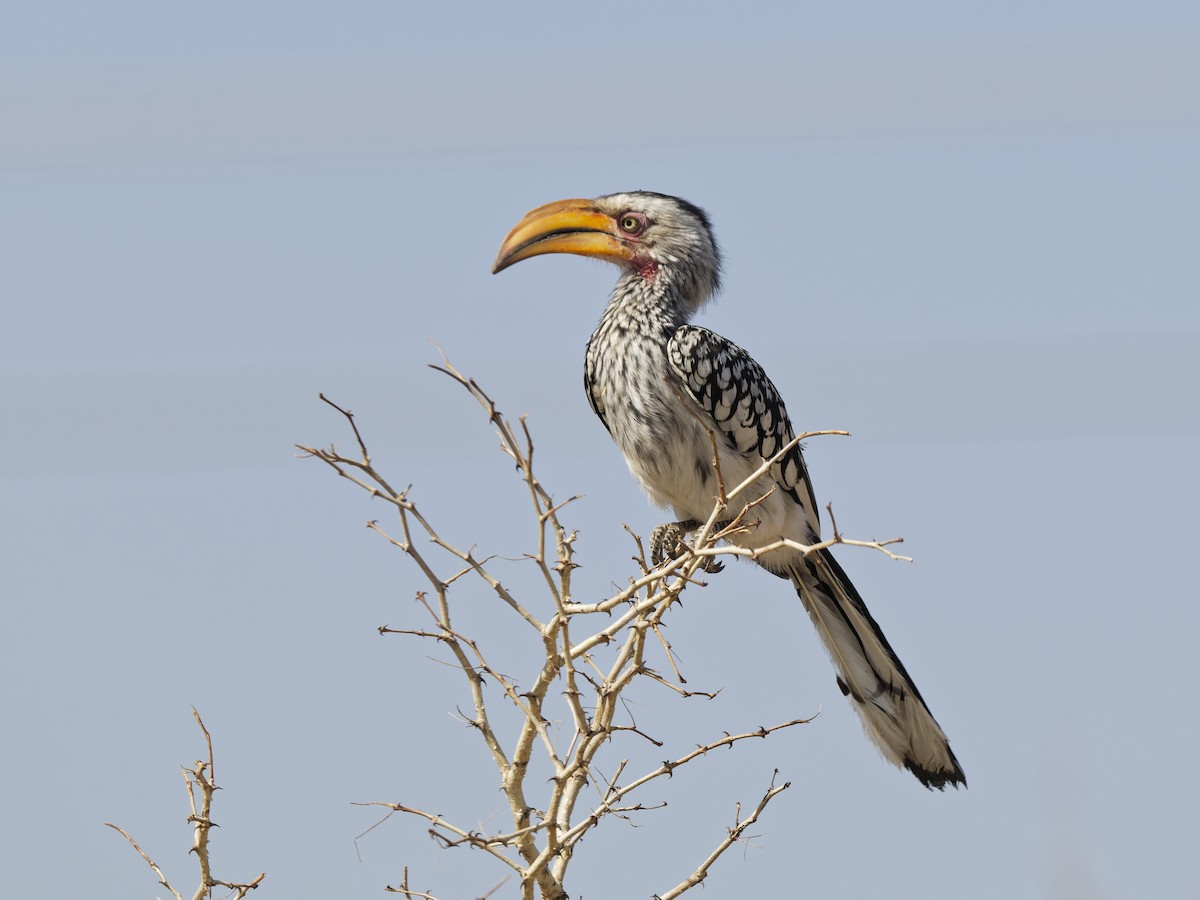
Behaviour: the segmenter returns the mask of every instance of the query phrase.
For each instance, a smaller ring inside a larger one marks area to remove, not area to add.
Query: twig
[[[385,892],[390,892],[403,893],[408,900],[413,900],[413,898],[420,898],[420,900],[439,900],[433,894],[425,892],[410,890],[408,883],[408,867],[404,866],[401,884],[398,888],[387,885],[384,888]]]
[[[709,870],[719,857],[741,838],[746,829],[755,823],[772,799],[792,785],[788,782],[775,786],[775,779],[779,770],[775,770],[768,789],[752,812],[745,819],[740,819],[740,803],[735,814],[735,825],[729,829],[726,836],[691,875],[665,893],[655,896],[657,900],[673,900],[691,888],[703,882],[709,874]]]
[[[623,787],[613,789],[602,804],[594,810],[590,817],[565,836],[563,840],[576,841],[591,827],[591,819],[598,819],[605,814],[606,809],[647,783],[664,776],[672,777],[675,770],[716,749],[723,747],[731,747],[738,742],[752,738],[764,738],[777,731],[812,722],[815,716],[803,719],[797,719],[767,728],[762,726],[757,730],[736,735],[727,735],[721,739],[698,747],[673,761],[664,761],[661,766]]]
[[[178,900],[182,900],[181,894],[171,886],[165,875],[162,871],[130,835],[122,828],[112,823],[105,822],[104,824],[120,833],[133,847],[151,868],[158,877],[160,884],[169,891]]]

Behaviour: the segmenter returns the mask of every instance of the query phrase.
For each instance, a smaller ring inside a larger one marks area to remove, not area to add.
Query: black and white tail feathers
[[[837,669],[839,689],[850,698],[862,720],[866,732],[887,760],[910,771],[924,786],[941,790],[947,785],[966,785],[966,778],[944,734],[900,661],[846,574],[829,551],[824,550],[806,557],[790,573],[797,591]]]

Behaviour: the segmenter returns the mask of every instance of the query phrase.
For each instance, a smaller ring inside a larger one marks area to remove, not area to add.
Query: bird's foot
[[[689,547],[684,540],[685,536],[701,527],[703,523],[696,520],[688,520],[677,522],[665,523],[656,527],[650,535],[651,562],[656,567],[682,554]],[[724,570],[724,565],[718,558],[710,556],[702,561],[700,568],[707,573],[714,574]]]

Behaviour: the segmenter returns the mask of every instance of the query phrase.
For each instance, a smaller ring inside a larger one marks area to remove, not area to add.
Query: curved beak
[[[539,255],[553,253],[568,253],[598,258],[617,263],[625,263],[632,259],[632,252],[621,239],[613,218],[597,209],[593,201],[584,199],[568,199],[547,204],[531,211],[510,231],[501,246],[492,270],[494,274],[522,260]]]

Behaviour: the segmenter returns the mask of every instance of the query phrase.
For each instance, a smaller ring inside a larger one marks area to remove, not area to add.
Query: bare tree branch
[[[377,801],[366,803],[426,821],[429,833],[444,850],[469,847],[495,857],[519,879],[522,900],[564,900],[570,863],[583,838],[611,816],[629,821],[665,804],[639,799],[646,785],[698,766],[710,753],[812,721],[807,717],[731,734],[679,753],[625,781],[633,756],[617,757],[610,778],[600,774],[623,735],[636,735],[655,747],[666,745],[631,718],[626,693],[639,681],[668,687],[681,699],[715,697],[721,692],[692,689],[662,628],[684,589],[705,586],[700,577],[715,556],[732,555],[754,558],[785,547],[807,553],[840,543],[872,548],[899,559],[885,547],[898,541],[855,541],[843,537],[831,516],[834,537],[810,547],[783,540],[753,550],[722,542],[756,527],[755,510],[765,498],[751,495],[755,485],[802,440],[841,431],[814,431],[799,435],[741,483],[728,488],[721,473],[718,442],[712,444],[720,491],[710,516],[674,559],[649,567],[641,539],[633,534],[638,572],[625,587],[600,600],[575,600],[572,581],[576,535],[559,518],[576,496],[557,502],[534,473],[534,443],[525,418],[514,427],[475,381],[459,372],[444,356],[441,364],[431,367],[458,383],[483,411],[525,487],[533,516],[532,548],[521,557],[535,568],[546,595],[540,599],[508,588],[494,572],[496,555],[464,550],[419,509],[407,488],[398,492],[377,472],[352,413],[322,397],[349,421],[358,455],[344,456],[334,448],[298,447],[395,510],[399,523],[390,529],[373,520],[368,526],[411,560],[428,586],[415,594],[429,621],[422,626],[380,627],[380,632],[433,641],[447,648],[464,681],[472,703],[461,715],[486,744],[509,810],[510,822],[494,831],[468,828],[412,804]],[[499,603],[526,624],[530,644],[522,658],[532,668],[517,680],[490,663],[483,641],[453,621],[451,588],[464,578],[480,580]],[[704,881],[716,860],[739,840],[787,784],[776,786],[772,775],[771,786],[749,816],[738,815],[722,841],[690,875],[661,897],[674,898]],[[436,900],[431,893],[410,888],[406,868],[400,886],[387,889],[415,899]],[[499,687],[502,705],[482,688],[486,680]],[[549,773],[543,790],[530,776],[533,770]],[[579,809],[589,784],[596,799]],[[512,738],[505,743],[496,724],[503,721]],[[447,558],[454,569],[441,571]]]
[[[776,787],[774,781],[778,773],[777,769],[772,777],[770,786],[753,811],[744,819],[740,818],[740,803],[735,814],[735,824],[728,831],[726,836],[691,875],[665,893],[654,896],[659,900],[673,900],[691,888],[701,883],[707,878],[710,868],[721,855],[740,839],[748,827],[755,823],[770,801],[777,795],[791,786],[790,781]]]
[[[164,874],[161,870],[130,835],[123,829],[112,823],[105,823],[106,826],[114,829],[126,838],[126,839],[151,868],[158,877],[159,883],[169,891],[178,900],[182,900],[182,896],[177,890],[172,887]]]
[[[232,891],[234,900],[241,900],[252,890],[256,889],[265,878],[265,871],[249,882],[239,883],[220,880],[212,876],[209,833],[215,825],[211,818],[213,798],[218,787],[214,775],[214,756],[211,736],[197,710],[193,707],[193,715],[204,736],[207,750],[207,759],[197,761],[191,769],[185,767],[181,770],[189,800],[191,813],[187,819],[193,826],[192,852],[196,855],[200,872],[199,882],[191,900],[200,900],[209,895],[214,887],[224,887]],[[160,868],[125,830],[111,823],[104,823],[124,836],[158,877],[159,881],[177,900],[183,900],[180,892],[173,888]]]

